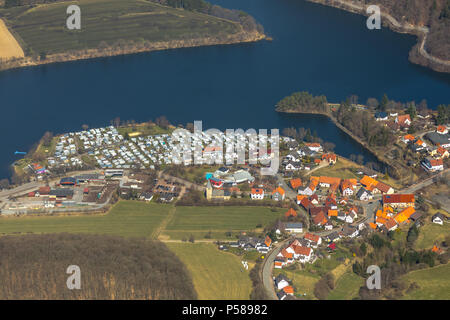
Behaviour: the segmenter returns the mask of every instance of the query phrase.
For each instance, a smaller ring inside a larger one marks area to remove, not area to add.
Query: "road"
[[[399,191],[396,193],[413,193],[421,189],[434,183],[434,179],[435,179],[449,172],[450,168],[448,168],[428,178],[410,186]]]
[[[293,239],[288,239],[276,244],[266,257],[263,263],[262,268],[261,275],[264,287],[267,295],[270,299],[274,300],[278,300],[275,290],[274,283],[272,276],[272,272],[275,258],[287,242]]]

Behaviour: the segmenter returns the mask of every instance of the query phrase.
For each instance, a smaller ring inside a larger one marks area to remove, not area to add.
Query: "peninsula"
[[[0,50],[0,70],[5,69],[51,63],[168,49],[258,41],[265,38],[263,28],[249,15],[241,11],[225,9],[207,2],[190,0],[181,2],[161,0],[134,0],[128,1],[108,0],[57,1],[50,4],[37,0],[26,1],[7,0],[0,12],[0,18],[6,26],[3,31],[11,41],[11,50]],[[78,5],[81,10],[81,30],[66,29],[66,8],[72,4]],[[11,52],[21,53],[12,57]],[[23,51],[17,49],[17,42]]]

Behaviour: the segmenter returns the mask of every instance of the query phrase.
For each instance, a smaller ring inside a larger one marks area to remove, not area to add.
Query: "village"
[[[205,201],[221,204],[228,202],[249,206],[263,204],[287,209],[272,227],[256,235],[242,233],[237,240],[219,244],[221,249],[254,251],[264,257],[265,268],[270,268],[274,287],[278,298],[284,300],[302,295],[281,271],[296,265],[312,265],[332,255],[342,239],[357,239],[377,232],[385,234],[414,225],[420,228],[429,218],[431,223],[442,225],[449,222],[445,208],[429,217],[417,207],[417,191],[435,182],[434,175],[446,173],[443,160],[448,158],[450,144],[442,143],[449,139],[448,128],[441,126],[416,138],[410,134],[399,136],[399,141],[423,155],[421,162],[423,170],[432,176],[409,186],[395,186],[388,184],[395,181],[384,174],[355,163],[328,150],[320,142],[301,142],[289,137],[280,137],[280,172],[270,177],[261,176],[259,170],[263,165],[241,164],[215,164],[217,155],[223,155],[223,150],[215,144],[219,141],[238,141],[238,148],[245,149],[245,155],[250,152],[249,136],[238,132],[231,138],[224,135],[192,134],[193,142],[187,151],[194,154],[201,148],[200,163],[193,163],[191,158],[183,158],[181,165],[200,168],[204,165],[214,169],[193,171],[195,178],[188,179],[169,169],[175,167],[174,148],[183,135],[164,133],[145,136],[131,131],[122,136],[117,128],[112,126],[65,134],[54,138],[54,146],[45,161],[28,164],[27,169],[32,177],[28,187],[2,197],[0,207],[2,215],[45,214],[106,210],[109,204],[119,198],[150,202],[169,203],[188,198],[196,190],[202,192]],[[227,155],[230,160],[237,160],[237,151]],[[271,153],[262,156],[263,160],[272,159]],[[434,250],[442,253],[444,249],[435,246]],[[273,142],[262,135],[263,142]],[[409,123],[406,116],[400,123]]]

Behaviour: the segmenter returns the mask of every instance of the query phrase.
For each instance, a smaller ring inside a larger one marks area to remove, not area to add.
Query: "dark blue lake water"
[[[246,10],[263,24],[266,31],[275,40],[248,44],[181,49],[58,64],[0,72],[0,100],[2,124],[0,128],[0,177],[8,176],[8,167],[16,158],[13,153],[17,150],[27,150],[47,131],[58,133],[81,129],[83,123],[92,127],[108,125],[114,117],[144,121],[164,115],[173,123],[185,123],[203,119],[204,127],[227,128],[283,128],[292,126],[310,128],[325,140],[336,144],[336,152],[345,156],[362,153],[367,161],[373,161],[370,155],[324,117],[307,115],[284,115],[275,113],[274,106],[279,100],[295,91],[306,90],[314,94],[325,94],[329,100],[339,102],[351,94],[357,94],[364,103],[368,97],[380,98],[384,92],[392,99],[406,101],[426,99],[430,107],[450,102],[450,74],[440,74],[408,62],[408,52],[415,42],[415,37],[393,33],[387,29],[368,31],[364,17],[299,0],[214,0],[221,6]]]

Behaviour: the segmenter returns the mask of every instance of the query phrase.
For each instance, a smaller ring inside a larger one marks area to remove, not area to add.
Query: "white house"
[[[275,279],[275,285],[278,290],[282,290],[284,287],[289,286],[289,283],[287,278],[283,274],[279,274]]]
[[[303,228],[302,223],[287,223],[285,229],[286,232],[293,233],[301,233],[303,232]]]
[[[250,195],[252,200],[263,200],[264,198],[264,190],[261,188],[252,188],[251,191]]]
[[[436,213],[436,214],[432,216],[432,222],[436,224],[443,225],[445,218],[445,216],[441,213]]]
[[[357,193],[356,196],[359,200],[363,201],[367,201],[373,199],[373,196],[371,192],[362,187],[361,187]]]

